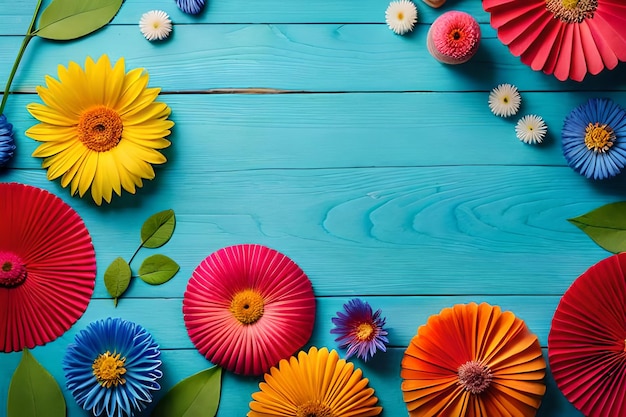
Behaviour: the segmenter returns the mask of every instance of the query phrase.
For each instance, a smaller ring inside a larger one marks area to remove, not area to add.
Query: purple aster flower
[[[205,0],[176,0],[176,3],[180,10],[181,10],[185,13],[190,14],[198,14],[203,8],[205,4]]]
[[[4,166],[13,158],[14,152],[16,148],[13,137],[13,128],[12,124],[8,122],[7,118],[2,114],[0,117],[0,167]]]
[[[337,317],[332,318],[333,323],[336,327],[330,333],[340,335],[335,340],[340,343],[341,348],[347,347],[346,358],[347,359],[356,354],[357,357],[365,361],[372,357],[378,349],[386,352],[386,346],[385,344],[389,342],[387,337],[388,333],[384,328],[386,318],[382,317],[380,308],[374,313],[369,303],[365,302],[360,299],[356,298],[343,305],[345,312],[337,312]]]

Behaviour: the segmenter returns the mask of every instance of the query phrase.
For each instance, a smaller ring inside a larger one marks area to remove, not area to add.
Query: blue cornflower
[[[11,123],[9,123],[5,115],[1,114],[0,117],[0,167],[6,165],[12,158],[16,149],[13,137],[13,127]]]
[[[177,5],[184,13],[191,14],[198,14],[203,8],[205,4],[205,0],[176,0]]]
[[[98,416],[104,415],[110,417],[130,417],[136,412],[143,410],[152,401],[153,393],[161,388],[157,380],[162,377],[160,355],[160,350],[150,334],[142,326],[120,318],[109,318],[91,323],[88,327],[77,334],[73,343],[69,345],[63,360],[63,367],[67,381],[67,385],[78,405]]]
[[[378,349],[386,351],[387,336],[388,332],[384,329],[386,318],[382,317],[380,308],[374,313],[369,303],[365,302],[360,299],[356,298],[343,305],[345,312],[337,312],[337,317],[333,317],[332,320],[336,327],[330,333],[340,335],[335,340],[340,343],[341,348],[347,347],[346,358],[347,359],[354,355],[366,361],[374,355]]]
[[[610,99],[600,99],[594,98],[573,110],[566,118],[562,132],[562,147],[564,156],[569,166],[587,178],[604,179],[617,175],[626,164],[626,111]]]

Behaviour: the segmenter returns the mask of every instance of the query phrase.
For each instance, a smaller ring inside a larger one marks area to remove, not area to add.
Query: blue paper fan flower
[[[0,167],[6,165],[12,158],[14,154],[15,147],[14,140],[12,134],[12,124],[8,122],[6,116],[2,114],[0,117]]]
[[[70,344],[63,359],[63,367],[67,381],[67,386],[79,406],[96,416],[119,417],[129,417],[142,410],[152,401],[153,393],[161,388],[157,380],[162,377],[160,355],[160,350],[150,334],[141,326],[121,318],[106,318],[92,323],[75,337],[74,343]]]
[[[564,157],[571,168],[588,178],[599,179],[605,179],[617,175],[626,166],[626,111],[610,99],[599,99],[595,98],[576,108],[569,114],[565,120],[562,132],[562,146]]]
[[[198,14],[203,8],[205,4],[205,0],[176,0],[177,5],[184,13],[191,14]]]

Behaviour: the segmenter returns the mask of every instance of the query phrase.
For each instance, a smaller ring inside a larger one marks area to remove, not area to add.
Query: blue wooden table
[[[110,25],[87,37],[67,43],[34,39],[21,62],[5,112],[15,126],[18,153],[7,169],[0,171],[0,182],[23,182],[49,190],[71,205],[83,218],[91,234],[97,255],[98,272],[94,296],[82,318],[62,337],[31,352],[65,387],[61,358],[77,332],[96,319],[121,316],[149,329],[162,349],[164,377],[159,398],[178,381],[212,365],[194,349],[185,329],[181,309],[183,293],[194,268],[214,250],[237,243],[260,243],[282,252],[299,264],[312,281],[317,303],[315,330],[309,344],[337,349],[330,320],[347,300],[359,296],[384,312],[389,330],[390,348],[367,363],[354,361],[369,378],[387,417],[407,416],[400,389],[400,363],[404,350],[420,325],[443,308],[459,303],[485,301],[516,313],[538,337],[547,360],[547,338],[553,314],[563,292],[588,267],[609,255],[565,220],[626,196],[624,177],[602,182],[588,181],[567,166],[560,150],[560,131],[566,114],[591,97],[607,97],[626,105],[625,65],[578,83],[560,81],[524,66],[499,42],[478,0],[451,0],[439,10],[418,1],[419,23],[410,36],[396,36],[383,22],[388,1],[211,0],[201,15],[189,16],[178,10],[173,0],[127,0]],[[150,86],[163,88],[160,99],[172,108],[173,129],[167,164],[157,168],[157,176],[133,196],[128,194],[98,208],[89,198],[72,197],[57,181],[49,182],[39,160],[30,156],[38,144],[23,134],[35,122],[24,106],[39,100],[34,91],[47,74],[56,77],[57,65],[105,54],[114,61],[124,56],[127,68],[144,67],[150,75]],[[161,250],[182,265],[177,277],[160,287],[135,281],[115,309],[102,281],[105,268],[117,256],[128,258],[137,246],[140,225],[152,212],[174,208],[178,222],[173,239]],[[480,22],[483,38],[478,54],[466,65],[441,65],[428,54],[425,42],[429,24],[446,10],[467,10]],[[541,114],[550,128],[544,145],[525,145],[514,136],[515,121],[492,116],[487,105],[488,92],[499,83],[514,83],[523,95],[521,114]],[[1,1],[0,6],[0,85],[4,85],[32,14],[36,0]],[[244,416],[261,379],[225,373],[218,417]],[[167,11],[175,25],[167,41],[153,44],[143,38],[137,24],[143,12],[155,9]],[[574,417],[582,415],[564,398],[548,374],[548,388],[538,415],[544,417]],[[22,354],[0,354],[0,416],[5,415],[8,385]],[[64,389],[69,417],[87,416]]]

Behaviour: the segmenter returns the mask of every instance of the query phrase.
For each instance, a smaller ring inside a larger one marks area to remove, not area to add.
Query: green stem
[[[143,247],[143,242],[136,250],[130,259],[128,263],[129,265],[129,267],[135,257],[138,253],[141,248]]]

